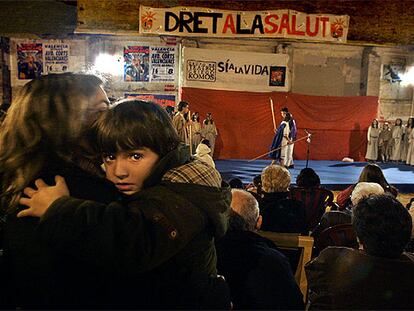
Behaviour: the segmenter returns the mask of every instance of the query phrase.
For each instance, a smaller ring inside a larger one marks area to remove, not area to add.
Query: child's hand
[[[67,187],[66,183],[63,177],[59,176],[55,176],[56,186],[51,186],[47,185],[42,179],[37,179],[35,183],[37,190],[30,187],[25,188],[23,192],[27,197],[20,198],[19,203],[30,208],[23,210],[17,214],[17,217],[25,217],[30,216],[35,217],[39,217],[43,216],[48,209],[51,204],[56,200],[61,197],[69,195],[69,191]]]

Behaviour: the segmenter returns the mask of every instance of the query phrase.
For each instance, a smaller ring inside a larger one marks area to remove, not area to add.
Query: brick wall
[[[266,0],[257,1],[253,0],[224,1],[180,0],[173,1],[135,0],[78,0],[78,31],[125,32],[138,32],[138,16],[140,4],[157,7],[184,6],[194,6],[235,10],[255,10],[290,9],[308,13],[319,13],[340,15],[345,14],[350,15],[350,27],[347,39],[354,42],[362,42],[374,44],[394,44],[405,45],[414,43],[414,1],[410,0],[316,0],[312,1]]]

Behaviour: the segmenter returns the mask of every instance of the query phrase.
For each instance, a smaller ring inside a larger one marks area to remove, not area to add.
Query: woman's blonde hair
[[[262,183],[262,190],[267,193],[278,192],[287,192],[291,182],[291,176],[288,170],[282,166],[276,165],[269,165],[263,169],[261,177]]]
[[[64,74],[50,74],[31,81],[26,84],[15,98],[0,128],[0,175],[1,205],[2,209],[15,206],[20,192],[38,175],[48,159],[59,158],[69,160],[71,151],[77,148],[80,144],[79,140],[88,120],[88,109],[93,102],[102,82],[98,77],[91,75],[66,73]]]

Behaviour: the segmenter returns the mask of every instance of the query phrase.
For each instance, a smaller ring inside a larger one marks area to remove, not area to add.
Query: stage
[[[355,162],[351,163],[336,161],[309,161],[308,167],[314,169],[320,177],[322,186],[332,190],[343,190],[348,186],[355,183],[358,179],[360,172],[368,162]],[[238,176],[245,184],[252,183],[253,177],[261,173],[262,169],[272,162],[269,160],[258,160],[251,162],[247,160],[232,159],[226,160],[215,160],[216,167],[221,174],[224,180],[227,181]],[[388,182],[394,186],[402,193],[414,193],[414,166],[402,164],[388,163],[376,163],[381,167]],[[292,183],[295,184],[296,178],[301,169],[305,168],[306,161],[302,160],[294,160],[295,165],[294,169],[290,169],[292,177]]]

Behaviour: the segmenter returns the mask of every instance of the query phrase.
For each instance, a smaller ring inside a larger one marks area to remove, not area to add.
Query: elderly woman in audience
[[[320,222],[313,231],[311,235],[314,237],[315,241],[317,240],[321,232],[330,227],[341,224],[350,224],[352,220],[352,209],[346,209],[343,211],[329,211],[325,213],[322,217]],[[376,183],[360,182],[355,187],[351,195],[352,206],[356,206],[361,199],[374,195],[383,194],[384,190],[380,185]]]
[[[410,253],[405,253],[404,249],[410,238],[412,227],[412,220],[404,206],[390,195],[383,194],[366,197],[359,201],[353,210],[353,218],[352,223],[363,249],[360,250],[342,247],[329,247],[322,251],[318,257],[306,265],[306,271],[309,287],[309,299],[310,309],[367,309],[371,310],[386,309],[414,309],[414,300],[412,294],[412,283],[414,276],[414,256]]]
[[[260,208],[263,219],[262,229],[267,231],[280,232],[294,232],[307,234],[307,230],[305,210],[302,202],[295,200],[289,198],[289,187],[291,183],[291,176],[288,170],[282,166],[276,165],[270,165],[263,169],[261,177],[262,183],[263,197],[260,203]]]
[[[394,187],[389,184],[386,179],[380,167],[376,164],[370,163],[365,166],[361,172],[359,178],[358,182],[370,182],[379,184],[383,188],[385,192],[390,194],[396,198],[398,194],[398,190]],[[344,190],[339,193],[336,199],[337,205],[338,203],[340,210],[344,209],[352,204],[351,199],[351,195],[354,188],[356,184],[350,186]]]

